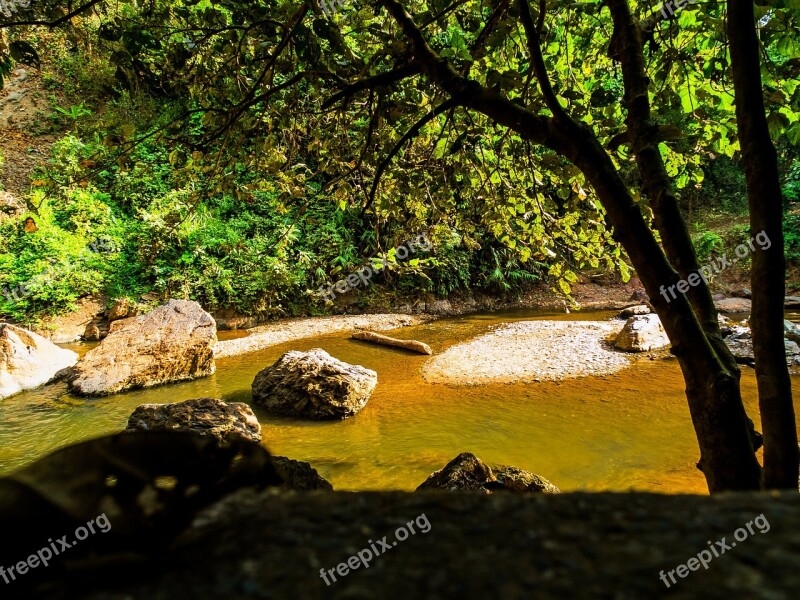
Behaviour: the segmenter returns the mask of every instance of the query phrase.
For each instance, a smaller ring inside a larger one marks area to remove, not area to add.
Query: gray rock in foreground
[[[343,419],[354,415],[364,407],[377,383],[377,373],[358,365],[349,364],[334,358],[322,349],[316,348],[307,352],[293,351],[287,352],[275,363],[257,374],[252,384],[253,402],[275,414],[312,419]]]
[[[182,534],[171,554],[173,567],[142,569],[140,563],[118,563],[119,574],[101,584],[95,574],[75,588],[82,600],[170,600],[199,597],[215,600],[271,598],[336,599],[407,598],[476,600],[488,598],[552,600],[610,598],[638,600],[660,598],[728,600],[732,598],[791,600],[800,586],[800,497],[796,494],[729,494],[712,497],[682,495],[575,493],[553,495],[398,493],[341,493],[304,495],[240,494],[234,510],[218,511],[217,517]],[[658,573],[675,569],[708,548],[707,540],[732,542],[735,532],[762,514],[771,527],[767,533],[756,532],[698,570],[666,588]],[[385,535],[391,549],[328,585],[320,578],[320,569],[332,569]],[[393,546],[396,530],[424,514],[431,526],[427,534],[420,531]],[[63,590],[55,588],[47,598],[63,597]]]
[[[129,418],[127,430],[150,431],[191,431],[214,438],[221,445],[227,445],[234,438],[240,438],[257,443],[261,443],[261,427],[255,415],[248,405],[241,403],[227,403],[219,399],[209,398],[199,398],[176,403],[162,404],[147,404],[139,406]]]
[[[76,365],[70,378],[70,386],[76,393],[84,395],[107,395],[131,389],[148,387],[174,382],[193,379],[213,374],[215,370],[213,348],[217,341],[215,321],[197,302],[182,300],[172,300],[142,316],[137,317],[122,329],[112,332],[95,348],[89,351]]]

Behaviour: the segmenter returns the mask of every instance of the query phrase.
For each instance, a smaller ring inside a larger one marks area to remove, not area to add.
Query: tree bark
[[[649,95],[649,79],[647,75],[644,56],[644,32],[641,25],[632,15],[627,0],[609,0],[609,6],[614,24],[615,51],[617,60],[621,63],[625,94],[624,100],[627,110],[626,125],[631,146],[654,216],[654,224],[661,235],[662,243],[668,259],[683,279],[687,279],[689,274],[698,272],[700,267],[687,225],[680,212],[670,179],[659,149],[658,124],[652,119]],[[716,308],[708,285],[704,279],[698,285],[690,287],[687,295],[699,317],[705,331],[719,339],[713,341],[715,348],[731,368],[736,368],[734,359],[721,338]]]
[[[752,245],[752,301],[751,324],[758,390],[764,440],[764,487],[798,490],[798,442],[790,379],[786,362],[783,323],[785,284],[785,265],[782,223],[782,200],[775,147],[770,138],[763,99],[760,69],[759,47],[752,0],[728,0],[728,20],[727,29],[731,55],[738,133],[746,176],[750,215],[750,235],[765,234],[771,245],[765,249]]]

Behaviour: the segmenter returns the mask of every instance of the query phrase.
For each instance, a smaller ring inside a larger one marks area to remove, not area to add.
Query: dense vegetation
[[[52,29],[12,23],[62,19],[67,9],[43,0],[9,18],[0,72],[7,78],[15,61],[40,64],[52,106],[49,120],[38,124],[36,134],[58,134],[48,166],[33,174],[28,205],[39,231],[26,234],[22,221],[0,221],[0,289],[35,284],[17,301],[0,296],[0,313],[20,320],[69,309],[80,296],[102,291],[110,297],[192,297],[211,308],[232,306],[246,313],[297,314],[328,310],[316,292],[375,256],[388,256],[390,268],[357,301],[365,305],[386,290],[407,298],[425,292],[443,296],[462,290],[515,294],[534,282],[549,281],[568,294],[579,273],[615,269],[628,278],[627,260],[610,233],[603,210],[576,167],[482,117],[459,110],[408,78],[359,92],[346,85],[358,76],[385,77],[409,50],[379,9],[353,2],[329,19],[312,3],[169,0],[101,2]],[[699,10],[689,7],[657,29],[648,50],[657,78],[651,90],[663,128],[662,150],[702,260],[747,238],[746,205],[722,24],[724,7],[712,5]],[[610,17],[595,4],[553,3],[542,39],[545,59],[570,110],[600,128],[608,144],[618,149],[618,165],[632,188],[639,178],[623,137],[622,76],[593,31],[609,28]],[[510,3],[475,1],[465,10],[453,10],[446,2],[408,3],[438,51],[480,82],[548,113],[531,89],[532,76],[520,27],[483,28]],[[770,126],[780,154],[786,210],[787,257],[797,266],[800,256],[800,89],[800,50],[796,12],[760,8]],[[406,261],[397,260],[391,249],[424,231],[435,249]],[[86,251],[97,239],[108,241],[103,252]]]

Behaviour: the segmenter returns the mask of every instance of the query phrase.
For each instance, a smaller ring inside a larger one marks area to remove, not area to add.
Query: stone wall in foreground
[[[370,599],[417,598],[533,599],[614,598],[622,599],[683,598],[796,598],[800,587],[800,496],[741,494],[713,497],[641,494],[479,495],[439,492],[397,493],[255,493],[245,489],[205,512],[179,540],[173,555],[177,562],[162,571],[134,564],[101,590],[76,589],[74,597],[108,600],[126,598],[156,600],[182,598],[244,599],[251,598],[303,599],[326,598]],[[658,573],[676,568],[724,537],[729,547],[737,531],[762,513],[770,529],[765,534],[752,524],[754,533],[695,571],[666,588]],[[384,535],[389,550],[326,586],[319,569],[333,569],[373,543],[379,549]],[[413,521],[417,532],[394,546],[396,529]],[[419,530],[426,520],[431,525],[427,534]]]

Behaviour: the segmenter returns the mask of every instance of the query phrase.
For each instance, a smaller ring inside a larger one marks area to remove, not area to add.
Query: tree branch
[[[555,119],[559,121],[569,118],[557,98],[548,75],[541,50],[540,41],[540,32],[543,26],[545,6],[545,0],[540,0],[538,24],[534,25],[528,0],[518,0],[518,4],[523,27],[526,33],[527,44],[531,60],[531,64],[546,104],[553,114]]]
[[[0,29],[15,26],[32,26],[36,25],[41,26],[46,26],[52,28],[56,27],[70,20],[74,17],[80,14],[105,0],[91,0],[84,5],[67,13],[67,14],[53,21],[34,20],[26,21],[16,21],[0,23]]]
[[[348,85],[343,89],[324,102],[322,106],[323,110],[329,108],[341,99],[348,98],[361,91],[389,85],[406,78],[420,73],[421,69],[419,65],[415,63],[410,63],[387,72],[378,74],[355,82]]]
[[[678,208],[677,201],[659,147],[659,128],[652,118],[649,96],[650,79],[647,74],[644,58],[644,31],[630,11],[628,0],[607,0],[614,25],[615,55],[621,64],[625,92],[624,99],[627,110],[625,140],[630,143],[655,217],[655,225],[661,236],[666,255],[684,280],[700,268],[687,226]],[[708,285],[703,281],[697,286],[691,287],[687,295],[698,314],[704,329],[712,337],[715,348],[721,359],[730,370],[737,370],[736,363],[720,337],[716,309]]]
[[[405,143],[418,135],[422,128],[429,122],[442,113],[459,104],[457,98],[451,98],[441,104],[433,110],[425,115],[408,130],[395,145],[387,156],[380,164],[377,169],[370,192],[368,199],[361,212],[362,216],[368,208],[372,205],[379,182],[386,169]]]

